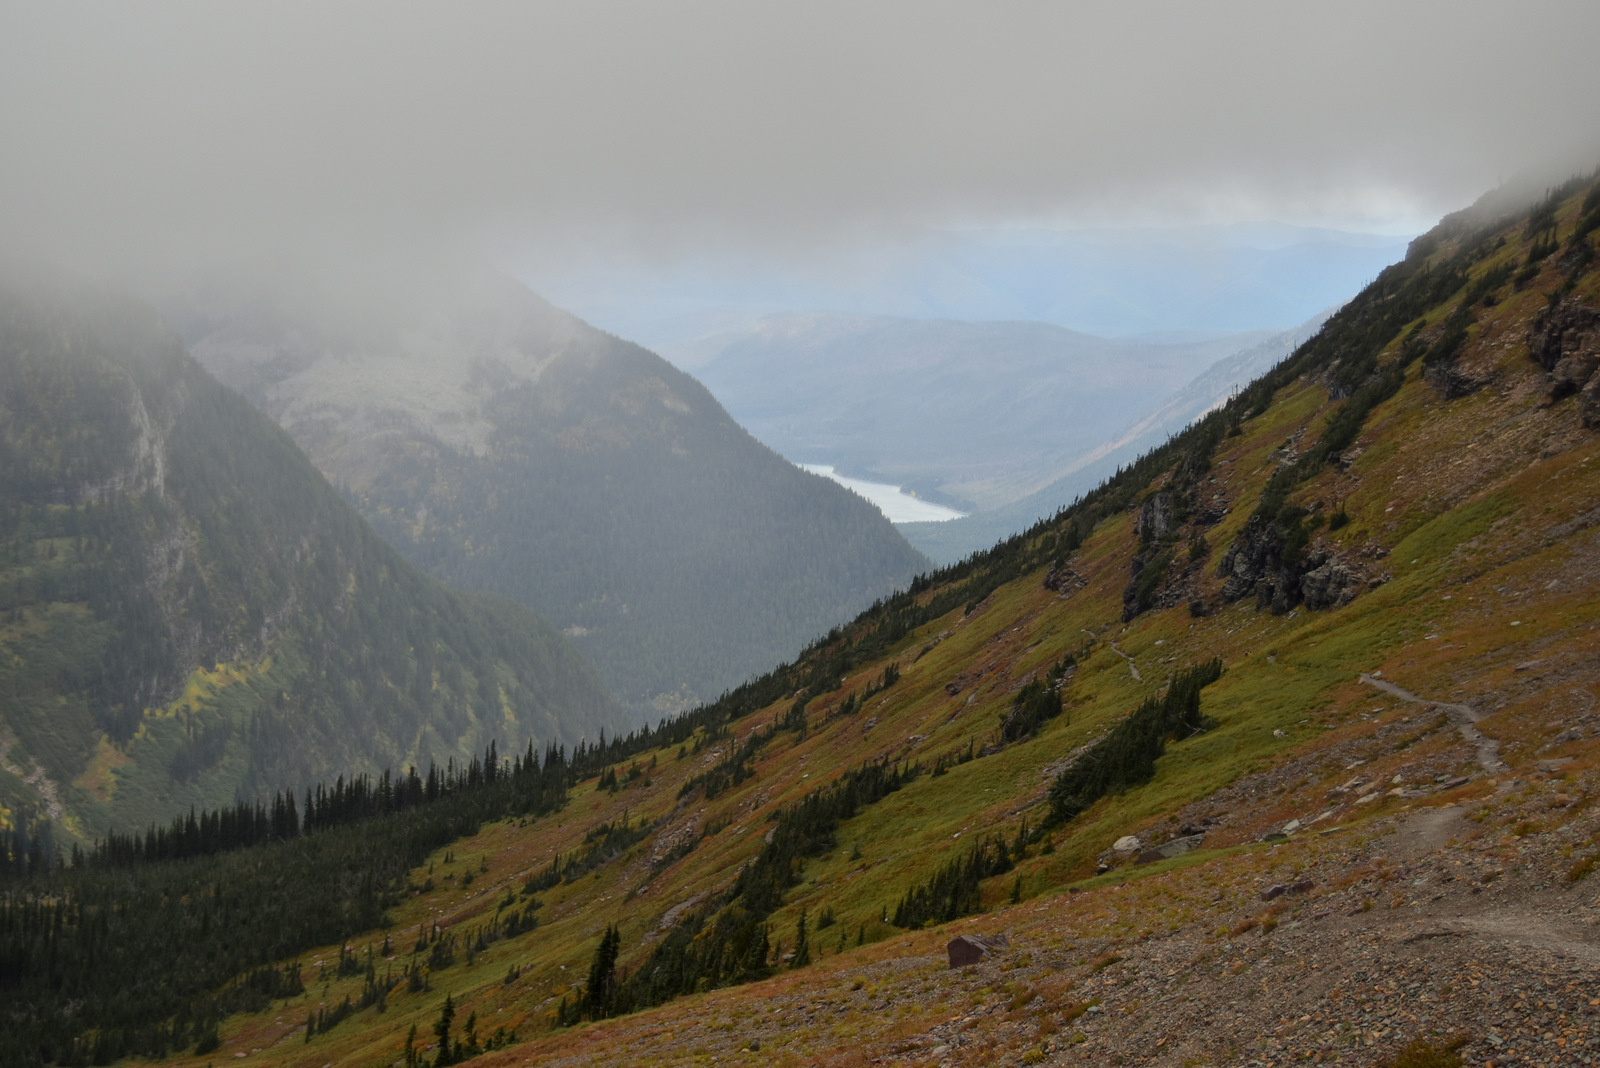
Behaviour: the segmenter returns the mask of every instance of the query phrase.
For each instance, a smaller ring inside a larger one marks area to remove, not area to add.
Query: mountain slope
[[[779,661],[789,651],[903,584],[927,564],[871,506],[823,478],[799,471],[747,435],[697,382],[645,350],[594,330],[501,276],[469,273],[384,281],[373,298],[346,295],[349,280],[261,297],[216,296],[190,305],[179,318],[199,360],[277,419],[386,537],[415,563],[459,588],[494,590],[529,605],[572,635],[611,685],[642,719],[704,699]]]
[[[489,825],[415,868],[388,914],[392,923],[283,960],[308,989],[222,1021],[214,1041],[175,1007],[185,1065],[242,1054],[269,1064],[385,1063],[479,1055],[482,1063],[1054,1063],[1380,1063],[1500,1060],[1581,1063],[1595,1054],[1594,961],[1600,952],[1600,707],[1597,702],[1600,566],[1600,185],[1592,177],[1532,206],[1487,202],[1443,222],[1285,361],[1193,427],[1121,470],[1067,511],[874,607],[782,667],[699,712],[682,735],[617,748],[609,771],[573,787],[564,809],[537,820]],[[967,970],[946,970],[945,942],[966,933],[1008,933],[1010,946]],[[69,905],[87,871],[27,887]],[[39,910],[16,895],[14,933]]]
[[[618,709],[583,660],[548,626],[510,602],[452,594],[404,563],[347,505],[276,426],[205,373],[152,311],[117,296],[70,283],[12,282],[0,294],[0,803],[16,818],[19,806],[37,806],[85,837],[165,818],[190,805],[218,805],[348,771],[466,757],[496,737],[503,746],[572,742],[618,724]]]

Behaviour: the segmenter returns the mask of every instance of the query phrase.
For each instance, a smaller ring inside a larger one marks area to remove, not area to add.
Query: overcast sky
[[[397,240],[464,239],[491,250],[627,241],[666,257],[711,246],[775,254],[898,227],[1274,219],[1396,231],[1416,228],[1530,166],[1570,170],[1600,162],[1600,97],[1594,75],[1600,3],[1002,3],[583,3],[568,4],[116,4],[0,4],[0,224],[11,236],[82,250],[202,251],[328,231]]]

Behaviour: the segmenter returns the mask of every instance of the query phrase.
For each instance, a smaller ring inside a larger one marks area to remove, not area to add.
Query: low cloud
[[[657,4],[587,2],[579,4],[7,4],[0,45],[0,227],[10,240],[73,256],[133,263],[186,262],[306,240],[464,244],[492,251],[624,242],[665,257],[712,247],[768,255],[904,227],[1260,218],[1389,227],[1426,220],[1533,166],[1553,175],[1600,162],[1600,95],[1593,92],[1592,44],[1600,38],[1600,7],[1591,3],[1477,4]]]

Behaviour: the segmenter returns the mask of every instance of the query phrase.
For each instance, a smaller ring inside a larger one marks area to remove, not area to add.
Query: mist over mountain
[[[6,3],[0,26],[0,255],[98,282],[61,284],[33,267],[0,284],[0,1066],[370,1066],[903,1064],[1496,1066],[1600,1061],[1600,181],[1599,4],[919,3],[441,3]],[[972,515],[903,528],[796,458],[900,507],[899,485]]]
[[[783,659],[801,644],[908,581],[928,564],[871,505],[824,478],[798,470],[740,428],[700,384],[652,353],[588,326],[504,277],[482,269],[394,271],[376,268],[354,280],[344,271],[228,285],[167,302],[199,360],[283,425],[318,466],[410,561],[459,588],[496,591],[527,605],[565,631],[640,719],[690,706]]]
[[[790,261],[786,266],[711,256],[663,264],[595,252],[558,265],[531,263],[523,272],[612,329],[644,341],[701,379],[752,434],[796,462],[830,466],[843,475],[890,484],[973,515],[959,521],[902,525],[902,533],[941,564],[951,562],[1052,513],[1133,456],[1182,426],[1289,351],[1326,314],[1405,252],[1404,236],[1259,222],[1155,227],[965,229],[864,237],[848,255]],[[1223,391],[1201,382],[1182,398],[1175,391],[1209,372]]]
[[[453,593],[409,565],[357,515],[277,426],[200,368],[154,310],[127,297],[78,283],[8,277],[0,287],[0,811],[11,824],[37,813],[84,837],[167,819],[187,806],[217,806],[350,773],[464,760],[494,740],[508,750],[595,738],[623,723],[618,705],[568,642],[529,611],[501,598]]]
[[[845,253],[778,264],[712,255],[660,264],[621,252],[608,256],[598,249],[553,261],[530,257],[519,272],[534,288],[608,330],[635,339],[693,373],[714,354],[704,340],[732,331],[751,329],[764,316],[789,313],[1048,323],[1084,333],[1116,337],[1177,332],[1231,333],[1292,328],[1353,294],[1405,252],[1405,236],[1259,222],[1239,224],[1061,229],[1026,228],[929,231],[862,239]]]

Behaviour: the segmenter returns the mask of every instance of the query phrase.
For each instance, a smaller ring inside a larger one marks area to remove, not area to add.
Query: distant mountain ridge
[[[152,308],[78,283],[29,282],[0,286],[0,809],[40,808],[85,837],[166,818],[191,805],[214,806],[346,772],[468,758],[494,739],[504,748],[576,742],[621,724],[619,708],[581,657],[550,626],[508,601],[452,593],[410,567],[370,529],[275,425],[201,369]]]
[[[493,272],[464,269],[377,280],[369,293],[346,277],[285,286],[234,287],[169,304],[200,361],[281,423],[372,523],[413,562],[461,589],[494,590],[532,607],[571,635],[639,720],[687,707],[777,663],[801,644],[906,583],[929,565],[872,506],[827,480],[798,470],[746,433],[698,382],[643,348],[602,333]]]
[[[949,522],[901,524],[902,532],[939,564],[951,564],[972,552],[1008,537],[1055,513],[1133,460],[1228,400],[1233,393],[1262,375],[1317,332],[1328,317],[1325,313],[1290,331],[1277,334],[1220,359],[1147,414],[1123,426],[1067,463],[1050,483],[1020,499],[987,511]]]
[[[997,508],[1041,489],[1062,469],[1185,384],[1214,360],[1271,336],[1264,331],[1172,343],[1128,342],[1092,336],[1042,322],[980,322],[814,314],[769,316],[748,330],[727,332],[699,342],[694,357],[701,380],[753,434],[796,462],[832,464],[847,474],[900,484],[932,499],[971,511]]]

